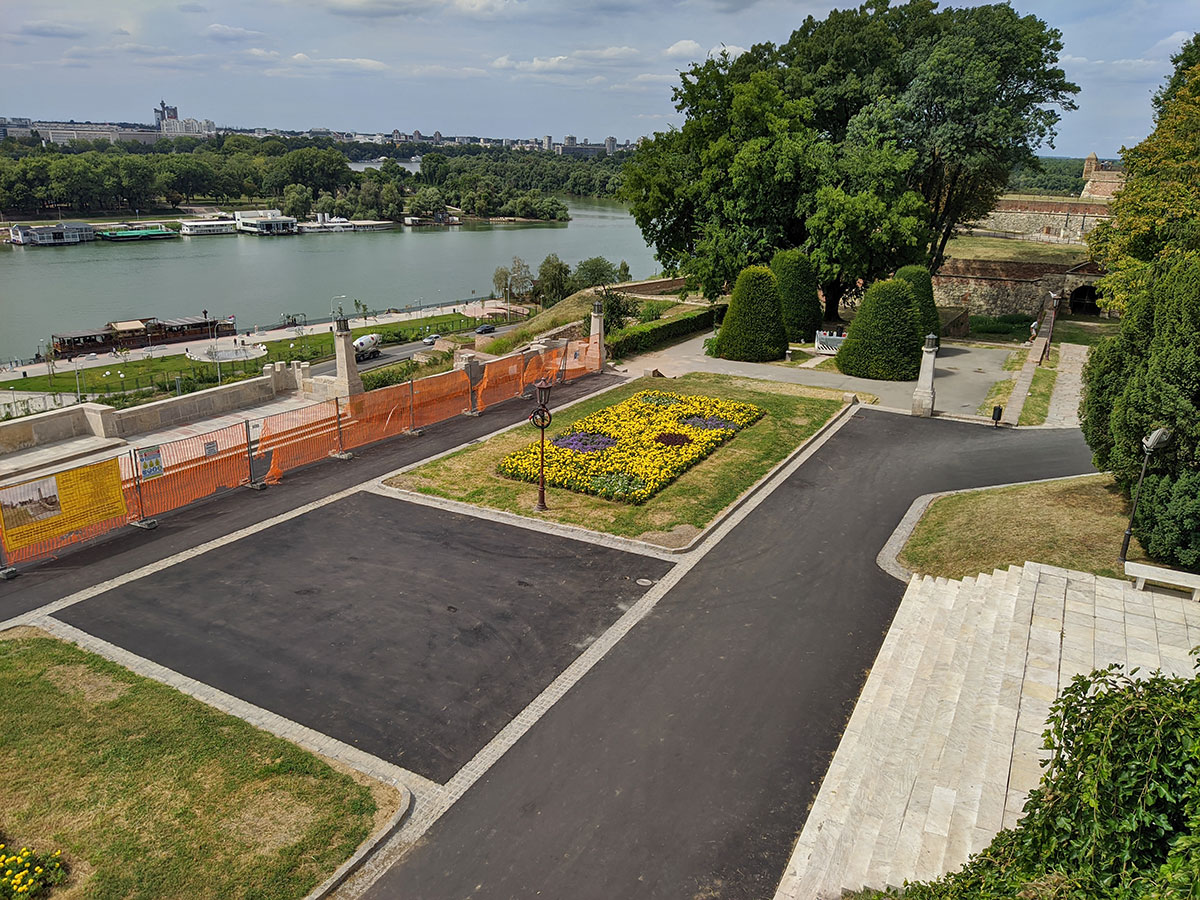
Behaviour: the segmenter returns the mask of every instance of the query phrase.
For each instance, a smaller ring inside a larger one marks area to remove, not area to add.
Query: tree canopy
[[[664,266],[697,275],[706,295],[713,298],[748,264],[765,263],[777,249],[800,248],[812,257],[830,314],[838,297],[905,264],[919,262],[936,270],[955,227],[986,215],[1017,164],[1035,165],[1034,147],[1052,144],[1060,109],[1072,109],[1077,89],[1057,66],[1061,34],[1033,16],[1019,16],[1007,3],[939,11],[930,0],[917,0],[894,7],[885,0],[873,0],[853,10],[834,10],[824,21],[809,17],[783,45],[761,44],[734,60],[725,55],[690,67],[673,93],[676,106],[686,117],[682,128],[656,134],[625,164],[623,192],[640,227]]]

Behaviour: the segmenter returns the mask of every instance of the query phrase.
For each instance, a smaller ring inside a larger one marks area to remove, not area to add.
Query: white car
[[[427,336],[422,339],[423,343],[427,345],[432,345],[441,338],[440,334],[435,333]]]

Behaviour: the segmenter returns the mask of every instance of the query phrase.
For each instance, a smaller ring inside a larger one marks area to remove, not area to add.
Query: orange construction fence
[[[327,401],[315,405],[272,415],[262,420],[256,457],[270,456],[270,468],[263,481],[269,484],[278,483],[283,473],[329,456],[339,451],[338,410],[336,401]]]
[[[386,387],[338,401],[338,408],[341,418],[342,444],[344,449],[363,446],[411,430],[413,397],[412,388],[408,383]]]
[[[485,363],[483,376],[475,390],[476,410],[480,411],[496,403],[513,398],[521,394],[525,387],[522,378],[525,366],[523,356],[519,354]]]
[[[565,355],[565,348],[560,347],[548,350],[541,353],[529,356],[526,360],[522,377],[522,392],[528,389],[537,381],[544,377],[552,381],[557,380],[562,362]]]
[[[124,458],[136,469],[126,481],[126,496],[131,496],[130,511],[135,518],[144,519],[187,505],[224,489],[235,488],[249,482],[251,473],[246,428],[243,424],[229,426],[206,434],[139,449]]]
[[[411,382],[413,394],[413,427],[417,428],[447,420],[469,409],[471,391],[469,378],[463,370],[452,371]]]
[[[596,366],[589,354],[590,343],[586,341],[572,341],[567,345],[562,368],[562,380],[568,381],[595,370]]]

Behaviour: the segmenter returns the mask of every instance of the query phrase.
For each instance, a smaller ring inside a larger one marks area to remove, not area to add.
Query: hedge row
[[[718,321],[725,311],[725,305],[721,304],[667,319],[631,325],[607,336],[605,342],[607,355],[611,358],[622,358],[657,348],[671,340],[709,329],[714,325],[714,316]]]

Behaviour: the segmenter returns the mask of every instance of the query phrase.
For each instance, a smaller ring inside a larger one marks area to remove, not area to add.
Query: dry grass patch
[[[1110,475],[1104,474],[1043,483],[981,490],[952,495],[934,501],[921,519],[900,556],[901,564],[922,574],[957,578],[1031,561],[1109,577],[1123,577],[1118,557],[1130,507]],[[1135,538],[1129,554],[1130,561],[1149,562]]]
[[[525,446],[538,435],[532,426],[521,427],[388,480],[390,486],[624,536],[635,537],[673,547],[684,546],[734,500],[824,424],[841,406],[841,392],[713,374],[694,373],[674,379],[641,378],[557,413],[547,439],[564,431],[571,423],[597,410],[621,402],[641,390],[654,389],[753,403],[767,414],[678,477],[646,502],[637,506],[547,486],[547,512],[535,512],[537,486],[497,475],[497,464],[506,454]]]
[[[61,849],[72,876],[54,897],[296,898],[304,895],[353,853],[377,823],[380,801],[391,788],[372,789],[300,748],[108,661],[32,629],[14,629],[0,634],[0,694],[6,710],[0,718],[0,830],[14,843],[44,850]],[[397,808],[398,794],[388,801],[389,814]]]

